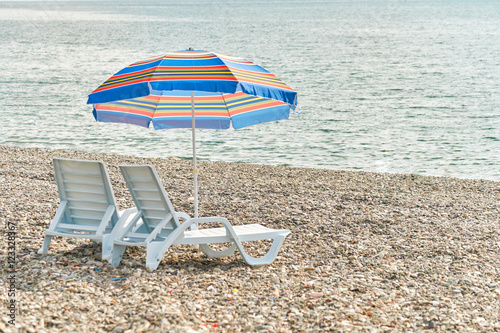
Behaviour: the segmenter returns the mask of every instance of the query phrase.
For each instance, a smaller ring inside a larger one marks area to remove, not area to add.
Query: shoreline
[[[337,331],[422,331],[428,329],[466,331],[500,331],[497,315],[500,311],[500,252],[500,182],[485,180],[353,171],[199,161],[200,216],[224,216],[233,224],[261,223],[267,227],[291,229],[273,265],[255,268],[245,265],[238,253],[226,258],[208,258],[191,246],[173,247],[165,255],[158,269],[152,273],[146,270],[144,249],[128,249],[118,269],[100,260],[99,246],[84,240],[54,237],[46,257],[35,254],[59,203],[51,159],[55,156],[80,159],[99,159],[106,163],[120,210],[133,204],[117,166],[121,164],[154,164],[176,210],[193,215],[191,160],[151,158],[86,153],[77,151],[13,148],[0,145],[0,197],[2,209],[0,218],[5,230],[14,225],[15,259],[12,265],[4,264],[4,277],[13,271],[15,297],[9,297],[7,291],[1,294],[2,305],[16,300],[15,325],[9,324],[8,307],[4,305],[0,330],[16,332],[31,329],[39,332],[114,331],[228,332],[251,331],[274,332]],[[253,243],[248,246],[250,253],[260,253],[268,244]],[[9,240],[7,232],[1,241],[2,253],[9,254]],[[8,292],[9,282],[5,277],[1,282]]]
[[[281,164],[261,163],[260,162],[236,161],[210,160],[197,156],[197,162],[208,163],[223,163],[241,165],[255,165],[270,166],[305,169],[322,170],[349,172],[362,172],[380,174],[403,175],[414,175],[427,177],[448,178],[455,178],[463,180],[483,180],[487,181],[500,182],[500,180],[495,177],[469,177],[465,175],[443,174],[428,174],[421,172],[415,172],[417,173],[393,170],[377,170],[358,168],[353,167],[349,168],[337,168],[330,166],[323,166],[325,167],[310,165],[293,165],[285,163]],[[154,160],[158,159],[165,160],[177,159],[192,162],[192,156],[185,157],[183,156],[168,156],[168,157],[141,155],[133,155],[117,152],[103,153],[105,152],[96,152],[67,148],[61,148],[31,147],[27,146],[25,147],[8,144],[0,144],[2,146],[13,149],[38,150],[46,151],[77,152],[84,154],[97,155],[104,155],[124,157],[128,157],[147,160]]]

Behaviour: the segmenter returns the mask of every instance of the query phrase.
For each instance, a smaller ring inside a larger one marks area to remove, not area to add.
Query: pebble
[[[173,246],[165,255],[157,271],[149,272],[145,267],[145,251],[141,248],[127,249],[118,269],[100,260],[100,246],[83,239],[54,238],[46,257],[35,254],[43,242],[43,234],[55,214],[59,201],[52,163],[52,157],[101,160],[106,163],[120,209],[132,207],[132,201],[118,168],[119,164],[151,164],[155,166],[176,209],[193,215],[191,162],[175,158],[161,159],[84,153],[76,151],[25,149],[0,146],[0,223],[5,226],[9,222],[16,224],[16,296],[18,308],[15,327],[9,324],[5,306],[9,300],[7,293],[0,293],[1,312],[0,330],[6,332],[226,332],[253,331],[286,332],[421,332],[427,330],[465,332],[500,332],[500,250],[500,183],[492,181],[362,172],[311,169],[199,161],[200,216],[224,216],[234,225],[258,223],[274,228],[286,228],[293,231],[285,240],[276,260],[269,266],[251,267],[244,264],[237,252],[228,258],[207,258],[193,246]],[[257,256],[265,254],[267,242],[246,243],[249,254]],[[0,254],[7,255],[7,238],[1,237]]]

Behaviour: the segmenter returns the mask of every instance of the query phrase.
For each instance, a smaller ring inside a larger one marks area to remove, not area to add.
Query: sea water
[[[153,157],[191,157],[191,131],[186,129],[156,131],[132,125],[99,123],[93,119],[91,105],[86,105],[87,95],[118,70],[132,63],[161,53],[193,47],[242,57],[266,68],[298,92],[298,114],[292,113],[289,120],[256,125],[240,130],[197,130],[197,157],[204,160],[385,172],[500,180],[500,1],[419,0],[281,1],[154,1],[0,1],[0,145],[74,150]]]

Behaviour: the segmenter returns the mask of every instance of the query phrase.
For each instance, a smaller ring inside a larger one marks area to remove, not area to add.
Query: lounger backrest
[[[55,173],[60,199],[67,202],[66,208],[63,219],[64,223],[99,227],[108,206],[113,205],[115,210],[111,218],[111,225],[107,225],[110,230],[118,220],[117,207],[116,202],[105,165],[101,162],[97,161],[90,161],[56,158],[52,161],[54,162]]]
[[[160,234],[167,235],[174,229],[180,225],[171,202],[156,171],[152,165],[141,165],[139,166],[120,166],[123,175],[138,211],[142,214],[142,219],[146,227],[151,231],[160,223],[165,219],[167,220]]]

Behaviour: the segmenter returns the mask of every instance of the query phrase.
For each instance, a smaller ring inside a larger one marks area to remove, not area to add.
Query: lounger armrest
[[[50,231],[54,231],[61,220],[65,212],[67,205],[68,202],[66,200],[62,200],[60,204],[52,221],[48,229]]]
[[[96,235],[102,235],[106,229],[106,228],[111,221],[112,216],[115,212],[116,208],[114,205],[108,205],[107,209],[96,232]]]
[[[181,212],[175,212],[175,216],[176,214],[177,218],[179,218],[184,219],[182,220],[187,221],[191,219],[191,215],[190,217],[187,213]]]
[[[126,224],[127,220],[123,220],[121,223],[120,227],[117,228],[116,233],[114,229],[113,231],[115,240],[122,240],[126,235],[128,233],[135,227],[137,227],[137,223],[142,217],[142,211],[135,209],[135,211],[134,215],[131,220],[127,223]]]
[[[188,215],[188,214],[181,212],[176,212],[176,215],[179,219],[179,217],[185,221],[184,223],[192,220],[191,216]],[[198,228],[197,223],[192,223],[189,227],[190,230],[198,230]]]
[[[122,213],[119,219],[115,225],[110,235],[115,240],[120,238],[126,228],[130,226],[130,215],[132,214],[136,214],[137,216],[138,212],[137,209],[134,207],[126,210]],[[138,219],[140,217],[134,216],[134,218]]]
[[[135,214],[139,211],[137,209],[136,207],[132,207],[120,212],[119,213],[119,219],[117,222],[117,224],[122,224],[125,226],[127,225],[125,221],[129,220],[130,215]]]
[[[153,229],[145,240],[146,243],[149,243],[154,240],[161,231],[169,221],[173,218],[176,218],[170,213],[168,213],[156,227]]]
[[[130,214],[136,214],[133,219],[137,219],[141,216],[138,212],[136,207],[132,207],[122,212],[119,219],[113,228],[110,234],[103,235],[103,242],[102,259],[109,261],[111,258],[113,246],[114,241],[119,239],[124,231],[124,230],[130,227],[132,223],[130,220]]]

